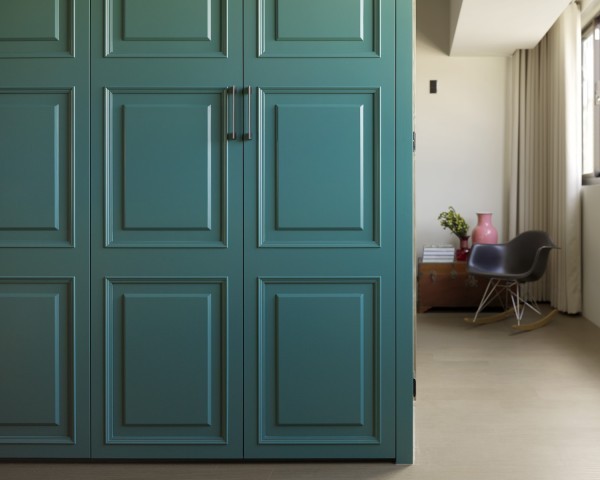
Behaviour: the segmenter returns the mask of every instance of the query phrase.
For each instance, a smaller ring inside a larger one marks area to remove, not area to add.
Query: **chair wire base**
[[[465,318],[466,322],[478,324],[484,324],[502,320],[509,317],[512,309],[517,320],[517,325],[512,326],[518,330],[526,330],[520,325],[527,307],[539,315],[543,315],[536,301],[527,301],[522,296],[522,286],[518,281],[492,277],[488,282],[479,306],[473,318]],[[482,311],[492,302],[499,298],[504,308],[504,312],[484,318],[478,318]],[[541,325],[547,323],[550,317],[556,313],[555,309],[551,313],[538,322],[534,322]]]

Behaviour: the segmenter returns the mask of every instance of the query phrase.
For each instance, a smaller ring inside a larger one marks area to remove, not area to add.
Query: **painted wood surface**
[[[245,170],[245,457],[250,458],[393,458],[395,445],[395,343],[395,85],[395,3],[375,0],[345,3],[342,9],[337,1],[309,2],[259,0],[246,3],[244,66],[245,85],[252,85],[251,110],[245,112],[245,129],[254,132],[253,140],[245,142],[244,158]],[[335,26],[326,30],[320,22],[335,19]]]
[[[227,140],[227,133],[234,128],[228,86],[243,84],[242,2],[222,0],[177,1],[93,0],[92,21],[92,257],[92,457],[97,458],[242,458],[243,251],[242,142]]]
[[[412,383],[412,360],[397,361],[397,347],[411,347],[408,305],[397,303],[401,280],[409,289],[413,279],[397,272],[397,248],[410,244],[408,230],[396,231],[396,218],[410,203],[408,145],[402,141],[402,169],[397,169],[396,137],[412,127],[397,125],[394,119],[412,109],[410,90],[397,97],[396,58],[409,59],[410,41],[396,43],[397,28],[410,29],[410,2],[377,0],[169,0],[58,0],[52,2],[7,0],[0,8],[0,64],[5,74],[0,80],[0,373],[5,394],[0,395],[0,457],[119,458],[399,458],[412,448],[412,418],[402,385]]]
[[[90,457],[89,299],[89,7],[86,1],[7,0],[0,5],[0,176],[0,457],[69,458]]]

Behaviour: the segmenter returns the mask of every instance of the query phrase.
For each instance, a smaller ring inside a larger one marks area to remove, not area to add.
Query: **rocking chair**
[[[518,323],[512,327],[519,331],[527,331],[535,329],[547,324],[557,310],[552,311],[533,323],[521,325],[525,308],[528,307],[539,315],[543,315],[536,302],[526,300],[522,295],[522,284],[535,281],[541,278],[545,272],[550,251],[559,247],[553,243],[548,234],[542,231],[526,231],[504,244],[475,244],[471,251],[468,262],[467,269],[470,274],[489,278],[488,284],[477,310],[473,318],[465,318],[465,322],[482,325],[495,322],[510,317],[513,311]],[[480,312],[498,297],[505,307],[505,311],[495,315],[480,317]],[[512,304],[511,308],[508,298]]]

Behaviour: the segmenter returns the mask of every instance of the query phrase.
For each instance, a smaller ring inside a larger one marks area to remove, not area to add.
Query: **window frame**
[[[585,185],[596,184],[600,184],[600,16],[593,19],[582,31],[582,46],[588,37],[592,37],[593,73],[593,156],[593,172],[582,173],[582,183]],[[585,90],[582,88],[582,125],[585,125],[585,118],[583,118],[585,113]],[[584,56],[582,47],[582,87],[584,86]],[[582,171],[583,169],[583,160],[585,153],[583,139],[582,140]]]

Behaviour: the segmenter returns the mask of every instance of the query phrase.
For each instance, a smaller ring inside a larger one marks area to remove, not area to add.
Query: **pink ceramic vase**
[[[477,213],[478,218],[478,222],[472,233],[472,244],[495,244],[498,240],[498,234],[496,228],[493,226],[491,221],[492,213]]]

